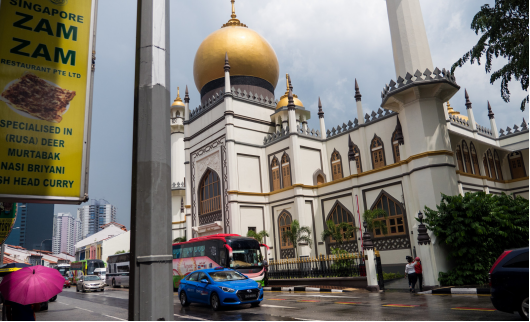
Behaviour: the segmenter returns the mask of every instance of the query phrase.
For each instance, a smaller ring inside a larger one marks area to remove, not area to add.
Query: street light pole
[[[171,241],[171,214],[170,121],[170,98],[169,87],[170,83],[169,62],[169,0],[138,0],[137,13],[137,28],[133,139],[131,209],[131,260],[130,272],[131,280],[129,296],[129,320],[174,320],[173,299]]]

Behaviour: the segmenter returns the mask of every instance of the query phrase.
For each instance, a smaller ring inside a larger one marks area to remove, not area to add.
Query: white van
[[[106,281],[106,268],[96,268],[94,271],[94,275],[99,276],[100,279],[104,281]]]

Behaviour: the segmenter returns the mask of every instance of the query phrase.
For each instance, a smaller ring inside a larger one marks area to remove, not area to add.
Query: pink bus
[[[265,247],[269,253],[269,248],[266,244],[261,244],[253,238],[240,236],[235,234],[217,234],[208,236],[193,238],[186,242],[177,243],[173,244],[173,287],[178,289],[179,281],[189,273],[198,269],[213,268],[220,266],[227,268],[232,268],[252,279],[262,284],[265,273],[262,263],[263,259],[261,251],[261,247]],[[271,255],[268,253],[267,258]]]

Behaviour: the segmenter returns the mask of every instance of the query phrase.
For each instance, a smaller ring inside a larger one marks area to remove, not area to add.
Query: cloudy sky
[[[318,128],[317,99],[321,97],[328,128],[357,117],[354,96],[354,79],[359,82],[365,112],[378,109],[381,102],[380,91],[395,75],[385,0],[236,0],[236,13],[239,19],[267,39],[275,50],[280,64],[280,76],[290,73],[295,92],[314,116],[309,122],[309,128]],[[136,2],[132,0],[101,0],[99,4],[97,36],[97,59],[94,95],[89,197],[95,199],[104,198],[117,207],[117,221],[129,227],[130,215],[132,132],[136,22]],[[189,85],[192,109],[199,105],[199,94],[194,85],[193,64],[196,51],[202,41],[230,18],[231,10],[230,0],[171,0],[171,96],[176,98],[177,88]],[[495,2],[483,0],[420,0],[434,66],[448,68],[477,42],[479,37],[469,27],[473,17],[483,4]],[[512,102],[506,103],[501,99],[499,83],[491,85],[483,65],[479,66],[475,63],[456,70],[457,83],[463,88],[450,101],[454,109],[466,115],[463,87],[468,90],[477,122],[488,128],[487,99],[491,103],[499,129],[521,124],[523,117],[528,117],[528,113],[519,111],[520,101],[527,95],[516,81],[511,83]],[[77,206],[56,205],[55,212],[76,212]],[[275,93],[278,98],[286,91],[281,80]],[[503,65],[503,60],[493,65],[494,70]]]

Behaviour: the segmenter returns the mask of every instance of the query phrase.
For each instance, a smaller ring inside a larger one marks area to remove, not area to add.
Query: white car
[[[99,276],[93,275],[87,275],[81,277],[76,285],[76,290],[77,292],[81,291],[83,292],[96,290],[97,291],[104,291],[105,283],[105,282],[101,280]]]

